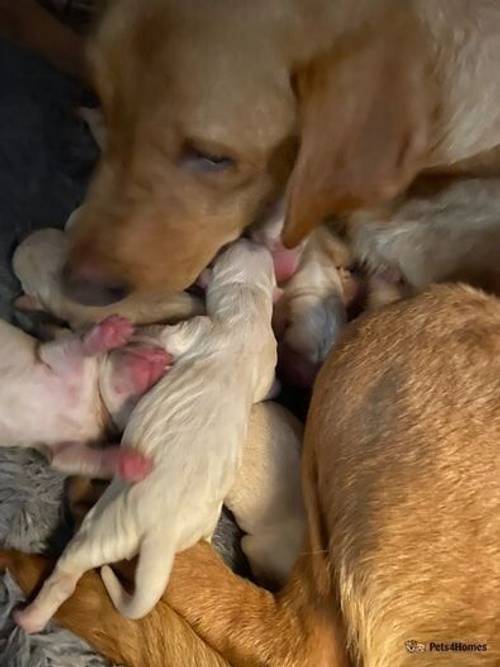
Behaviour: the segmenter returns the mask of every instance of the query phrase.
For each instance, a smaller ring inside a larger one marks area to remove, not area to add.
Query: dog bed
[[[56,72],[33,55],[0,40],[0,67],[2,86],[0,105],[0,316],[21,325],[28,330],[36,330],[36,320],[16,315],[11,304],[19,288],[9,266],[13,247],[29,232],[42,227],[61,227],[69,215],[81,202],[97,156],[97,149],[86,128],[74,113],[75,108],[85,101],[83,91],[73,82]],[[0,449],[0,545],[35,553],[58,553],[71,535],[71,526],[64,501],[65,477],[48,468],[43,458],[32,450]],[[78,638],[52,624],[41,635],[27,636],[13,625],[10,611],[24,599],[7,572],[0,576],[0,667],[98,667],[108,664]],[[228,515],[223,515],[213,542],[230,565],[241,564],[238,529]]]

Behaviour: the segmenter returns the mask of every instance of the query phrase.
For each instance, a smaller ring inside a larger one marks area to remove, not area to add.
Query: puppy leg
[[[36,600],[24,609],[15,611],[13,615],[14,619],[18,626],[28,633],[36,633],[42,631],[45,627],[47,623],[64,601],[68,599],[74,591],[77,583],[83,573],[79,572],[66,572],[58,571],[56,565],[56,568],[45,582]]]
[[[133,334],[133,327],[127,319],[117,316],[110,316],[105,320],[91,328],[83,337],[76,335],[70,335],[65,338],[52,341],[42,344],[39,349],[40,359],[56,373],[64,373],[79,366],[85,357],[91,357],[111,350],[118,347],[125,345]]]
[[[137,482],[142,480],[148,475],[152,468],[152,462],[138,451],[120,447],[119,445],[111,446],[101,449],[91,447],[82,443],[63,443],[51,449],[52,454],[51,463],[52,467],[64,473],[74,475],[86,475],[90,477],[101,479],[110,479],[115,475],[128,482]]]
[[[113,498],[114,490],[110,487],[83,523],[79,531],[65,548],[54,569],[31,604],[17,614],[16,622],[28,632],[40,631],[44,627],[64,601],[70,597],[77,583],[84,573],[97,567],[131,557],[137,552],[138,544],[136,532],[131,525],[130,530],[119,530],[116,526],[115,505],[108,501],[108,494]],[[91,518],[94,511],[99,515],[99,521],[92,522]]]

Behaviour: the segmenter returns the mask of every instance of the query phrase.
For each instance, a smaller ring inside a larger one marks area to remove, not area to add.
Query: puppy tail
[[[120,613],[127,618],[135,620],[144,617],[153,609],[164,593],[169,579],[174,557],[174,553],[166,548],[164,535],[159,533],[145,538],[141,546],[135,577],[135,591],[133,595],[129,595],[124,589],[112,569],[108,566],[101,567],[101,574],[104,585],[113,603]]]

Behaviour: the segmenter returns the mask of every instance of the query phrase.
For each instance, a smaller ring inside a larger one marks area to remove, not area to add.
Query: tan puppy
[[[398,303],[354,323],[321,372],[316,385],[306,432],[303,471],[308,528],[304,549],[284,590],[276,597],[231,574],[208,546],[199,545],[177,557],[166,598],[156,608],[154,629],[137,623],[123,627],[120,617],[112,613],[97,576],[89,577],[58,620],[79,632],[108,655],[139,667],[144,641],[162,648],[168,640],[178,648],[183,640],[167,601],[180,611],[202,637],[234,665],[317,666],[337,667],[348,664],[346,647],[354,664],[366,667],[410,667],[416,663],[429,667],[441,659],[444,665],[476,664],[497,667],[500,660],[500,628],[496,605],[500,575],[500,485],[498,448],[500,441],[500,303],[470,288],[442,285],[405,302]],[[19,556],[4,558],[30,591],[44,571],[43,561]],[[90,609],[99,615],[99,632],[81,622]],[[170,665],[159,647],[147,664],[153,667]],[[425,645],[427,651],[413,656],[414,641]],[[450,644],[460,641],[470,648],[455,653]]]
[[[280,585],[285,582],[297,557],[303,540],[305,528],[305,516],[300,478],[300,460],[303,427],[297,419],[279,404],[267,401],[253,406],[250,417],[247,440],[244,446],[239,470],[232,488],[225,500],[225,504],[232,512],[238,524],[246,534],[242,539],[242,549],[248,560],[253,573],[259,581]]]
[[[67,235],[61,230],[49,228],[36,231],[19,244],[13,256],[13,270],[20,282],[24,293],[16,302],[17,308],[24,310],[43,310],[68,323],[73,327],[99,322],[109,315],[116,314],[126,317],[135,324],[146,324],[177,321],[201,313],[204,309],[202,303],[187,293],[180,293],[175,296],[160,290],[141,297],[133,295],[109,306],[97,307],[85,306],[70,299],[64,294],[62,271],[67,258],[69,242]]]

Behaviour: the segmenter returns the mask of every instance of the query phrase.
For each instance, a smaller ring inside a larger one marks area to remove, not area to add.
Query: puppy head
[[[284,189],[296,150],[292,136],[296,117],[295,103],[286,65],[277,60],[269,26],[249,28],[256,20],[242,2],[243,17],[229,29],[221,14],[223,3],[201,2],[195,11],[192,3],[164,2],[139,3],[126,0],[111,4],[92,43],[90,55],[97,90],[101,98],[107,130],[106,146],[82,213],[71,232],[71,247],[68,274],[70,283],[87,283],[97,296],[88,295],[87,303],[122,298],[125,292],[161,287],[177,292],[190,286],[223,245],[235,240]]]

